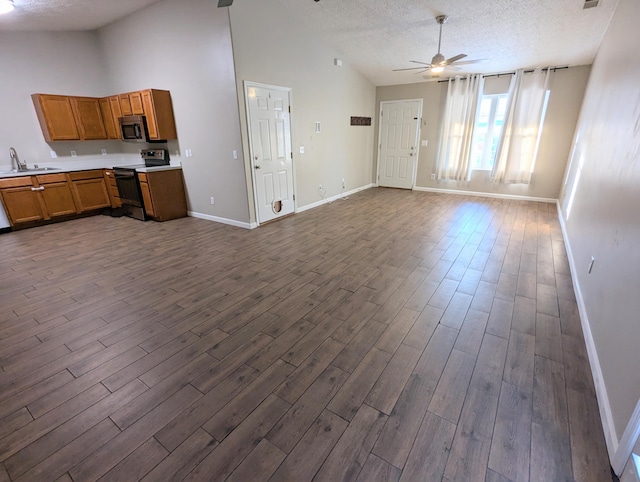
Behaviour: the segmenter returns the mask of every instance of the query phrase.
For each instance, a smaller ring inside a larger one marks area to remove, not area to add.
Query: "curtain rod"
[[[504,73],[491,74],[487,75],[483,75],[484,78],[494,77],[498,77],[506,75],[515,75],[515,72],[502,72]],[[568,66],[562,66],[560,67],[552,67],[542,68],[541,71],[546,71],[550,70],[554,72],[558,70],[562,70],[570,68]],[[449,79],[438,80],[438,83],[448,82]],[[525,70],[524,73],[531,73],[536,70],[532,69],[530,70]],[[457,80],[454,76],[453,81]],[[465,80],[462,77],[461,80]]]

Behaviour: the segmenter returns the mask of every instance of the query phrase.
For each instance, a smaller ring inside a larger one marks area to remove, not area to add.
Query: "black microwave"
[[[121,117],[119,119],[121,138],[123,141],[132,142],[144,142],[148,143],[159,142],[167,142],[164,140],[153,140],[149,139],[148,129],[146,119],[146,117],[142,115],[133,115]]]

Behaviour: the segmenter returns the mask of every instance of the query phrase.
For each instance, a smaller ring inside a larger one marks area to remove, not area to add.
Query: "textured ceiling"
[[[80,30],[93,30],[103,26],[154,3],[159,0],[14,0],[15,10],[9,14],[0,16],[0,31],[57,31]]]
[[[466,59],[488,59],[482,63],[464,66],[463,72],[497,73],[522,68],[591,64],[619,0],[601,0],[599,7],[583,10],[584,0],[365,0],[322,0],[317,3],[310,0],[277,0],[302,22],[341,51],[345,61],[350,63],[377,85],[386,85],[424,81],[422,75],[411,72],[392,72],[393,69],[412,67],[410,59],[429,63],[437,51],[439,27],[434,17],[443,14],[450,16],[448,21],[443,27],[442,52],[447,59],[461,53],[469,55]]]
[[[443,26],[442,53],[448,58],[461,53],[469,55],[466,59],[488,59],[482,63],[464,66],[463,70],[449,74],[469,72],[495,73],[524,68],[591,64],[619,0],[601,0],[599,7],[583,10],[584,0],[336,0],[259,0],[265,2],[278,2],[285,6],[292,16],[341,52],[342,60],[354,66],[376,85],[386,85],[424,81],[423,76],[412,72],[392,72],[393,69],[411,67],[409,60],[429,62],[438,49],[438,26],[434,17],[441,14],[449,15],[449,21]],[[16,10],[8,15],[0,17],[0,30],[91,30],[105,25],[153,3],[158,0],[15,0]]]

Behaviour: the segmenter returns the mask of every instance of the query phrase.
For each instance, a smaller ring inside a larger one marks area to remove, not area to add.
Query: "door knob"
[[[257,161],[258,160],[258,156],[257,155],[253,158]]]
[[[256,169],[261,169],[261,166],[257,165],[253,168],[255,169],[258,170]]]

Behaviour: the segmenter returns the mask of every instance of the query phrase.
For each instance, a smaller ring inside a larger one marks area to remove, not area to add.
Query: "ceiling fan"
[[[438,52],[432,59],[430,63],[412,60],[409,62],[420,64],[420,67],[415,67],[399,69],[395,69],[392,71],[402,71],[419,70],[418,74],[429,71],[433,74],[439,74],[447,68],[453,67],[456,70],[455,66],[477,63],[483,60],[470,60],[459,62],[468,55],[464,54],[459,54],[448,59],[446,59],[441,53],[441,48],[442,28],[443,24],[447,22],[448,18],[446,15],[440,15],[436,17],[436,22],[440,25],[438,47]]]

